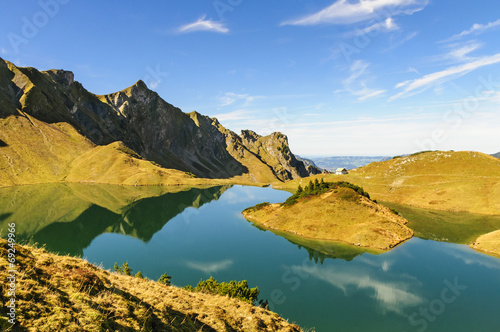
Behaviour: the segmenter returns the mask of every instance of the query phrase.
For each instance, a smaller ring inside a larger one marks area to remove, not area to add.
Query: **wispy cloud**
[[[496,21],[485,24],[479,24],[477,23],[473,24],[471,28],[467,30],[462,31],[462,32],[440,42],[448,42],[460,39],[465,36],[472,34],[478,34],[495,27],[500,26],[500,19],[496,20]]]
[[[406,36],[400,39],[389,47],[386,49],[382,51],[384,52],[389,52],[401,46],[407,42],[414,38],[418,35],[418,32],[415,31],[415,32],[410,33]]]
[[[432,87],[445,82],[462,76],[481,67],[491,65],[500,62],[500,53],[490,56],[485,56],[463,64],[451,67],[441,71],[428,74],[418,79],[402,82],[396,85],[396,88],[404,88],[403,91],[391,97],[389,100],[390,101],[406,96],[414,95],[422,92]]]
[[[253,101],[257,99],[261,99],[265,97],[261,96],[252,96],[248,94],[239,94],[232,92],[227,92],[222,96],[218,98],[221,102],[220,108],[221,107],[222,107],[230,105],[235,103],[239,101],[243,101],[243,106],[248,106]]]
[[[296,19],[285,21],[280,25],[301,25],[334,24],[351,24],[375,19],[380,20],[384,20],[389,17],[403,14],[410,15],[425,8],[429,0],[360,0],[354,3],[349,2],[346,0],[337,0],[330,6],[316,13]]]
[[[470,41],[465,43],[454,43],[446,46],[449,50],[446,53],[431,57],[431,61],[445,61],[450,64],[453,63],[470,61],[476,59],[469,54],[480,48],[482,44],[475,41]]]
[[[211,19],[206,19],[206,15],[205,15],[193,23],[191,23],[181,26],[177,31],[181,33],[186,33],[198,31],[209,31],[221,33],[225,33],[230,32],[228,28],[224,26],[222,22],[218,22],[210,20]]]
[[[215,117],[221,122],[237,121],[242,120],[251,119],[253,118],[252,114],[255,113],[249,110],[237,110],[232,112],[216,114]]]
[[[370,64],[364,61],[360,60],[355,60],[349,69],[351,73],[349,77],[344,80],[343,83],[345,90],[358,97],[358,100],[362,101],[366,99],[380,95],[386,92],[386,90],[372,89],[367,87],[367,80],[368,80],[365,76],[368,68]],[[343,90],[338,90],[335,92],[339,92]]]
[[[399,29],[399,27],[390,16],[389,18],[388,18],[381,22],[376,23],[367,27],[363,29],[358,29],[348,34],[348,36],[356,36],[365,35],[371,33],[375,31],[381,32],[385,32],[394,31]]]

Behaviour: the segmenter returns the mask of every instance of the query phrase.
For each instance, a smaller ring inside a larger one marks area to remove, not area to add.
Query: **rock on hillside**
[[[39,71],[33,68],[22,68],[0,58],[0,120],[5,120],[11,117],[29,117],[51,126],[69,125],[80,135],[95,145],[107,145],[119,141],[143,158],[154,162],[163,167],[191,173],[204,178],[222,178],[245,177],[254,181],[265,182],[289,179],[312,174],[291,154],[285,135],[275,133],[260,141],[266,141],[266,149],[261,149],[246,145],[247,141],[224,127],[215,119],[194,112],[187,114],[163,100],[157,93],[148,89],[144,82],[139,81],[128,88],[118,92],[106,95],[96,95],[89,92],[75,80],[72,72],[60,70]],[[0,137],[0,147],[9,145],[8,137]],[[278,153],[271,149],[273,145],[287,151],[287,153]],[[45,148],[51,151],[55,150],[49,144]],[[74,144],[68,141],[60,144]]]
[[[240,135],[243,145],[247,147],[251,152],[258,156],[265,163],[270,166],[276,177],[281,180],[289,180],[293,179],[321,173],[320,169],[314,168],[306,168],[304,162],[298,160],[290,150],[287,137],[281,133],[277,132],[271,134],[267,136],[261,136],[250,130],[243,130]]]

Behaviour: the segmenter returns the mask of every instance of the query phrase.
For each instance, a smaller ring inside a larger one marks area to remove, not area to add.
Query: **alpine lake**
[[[306,331],[420,331],[500,331],[500,259],[476,252],[465,245],[477,236],[500,228],[500,218],[460,213],[452,213],[419,209],[387,203],[410,221],[409,225],[415,232],[415,237],[390,251],[375,255],[360,248],[338,243],[327,243],[260,229],[243,218],[241,210],[262,202],[283,202],[291,193],[267,188],[233,186],[197,188],[157,187],[136,187],[72,184],[53,184],[0,188],[0,228],[2,237],[6,236],[8,223],[16,223],[17,242],[37,243],[52,252],[79,256],[112,271],[114,263],[128,262],[133,274],[139,271],[154,281],[165,272],[172,276],[172,283],[177,286],[193,285],[212,276],[219,281],[247,280],[250,287],[259,286],[259,299],[267,299],[271,309],[290,321],[298,324]]]

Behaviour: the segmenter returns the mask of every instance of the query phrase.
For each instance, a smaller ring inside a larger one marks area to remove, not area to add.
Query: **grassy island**
[[[244,218],[264,228],[286,232],[311,239],[346,242],[353,245],[381,250],[387,250],[394,247],[412,237],[414,232],[405,226],[406,220],[393,211],[371,200],[368,194],[361,187],[345,182],[336,182],[332,183],[316,180],[303,188],[299,186],[296,193],[288,198],[286,202],[279,204],[262,203],[243,211]]]

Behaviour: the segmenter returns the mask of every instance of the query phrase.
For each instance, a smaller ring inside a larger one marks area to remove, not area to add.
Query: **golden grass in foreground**
[[[101,269],[81,259],[55,255],[33,247],[16,245],[17,274],[16,295],[16,330],[37,332],[68,331],[300,331],[299,327],[288,323],[274,313],[231,298],[191,292],[171,286],[166,286],[153,281],[115,274]],[[8,288],[7,281],[7,241],[0,238],[0,279],[2,307],[0,315],[0,330],[9,332],[11,324],[7,322],[6,306]]]
[[[257,209],[248,209],[243,212],[245,218],[265,228],[278,230],[318,240],[343,241],[352,244],[375,249],[387,250],[412,237],[413,232],[404,225],[407,221],[386,208],[360,195],[350,188],[339,188],[330,190],[325,194],[303,198],[293,205],[286,207],[279,204],[273,204]]]
[[[481,214],[500,215],[500,159],[479,152],[463,151],[459,152],[447,151],[436,151],[398,158],[382,162],[376,162],[352,171],[345,175],[323,174],[304,179],[293,180],[284,184],[278,183],[273,187],[280,188],[296,189],[299,184],[305,185],[311,180],[324,178],[325,181],[347,181],[362,187],[376,200],[414,206],[428,209],[458,212],[468,212]]]
[[[496,256],[500,258],[500,230],[496,230],[498,231],[491,232],[478,237],[475,242],[470,245],[470,247],[476,250],[492,255]]]

